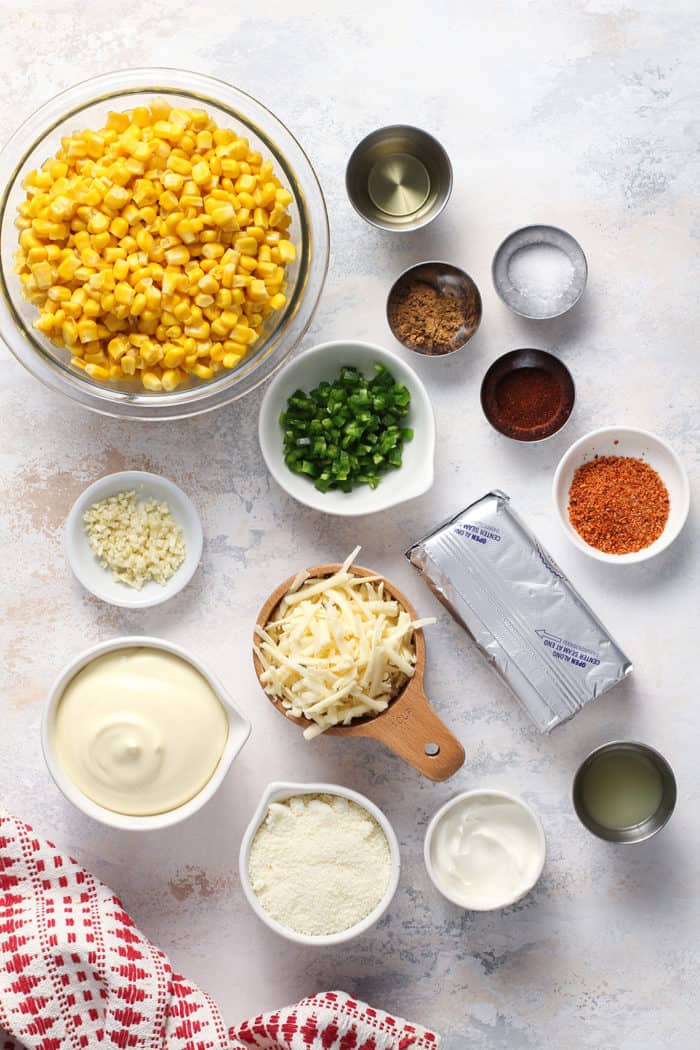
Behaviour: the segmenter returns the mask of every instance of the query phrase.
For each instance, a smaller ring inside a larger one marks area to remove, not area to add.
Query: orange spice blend
[[[586,542],[602,552],[620,555],[638,551],[651,545],[663,532],[669,515],[669,497],[666,487],[656,471],[644,461],[631,457],[608,456],[596,457],[580,466],[574,474],[569,493],[568,513],[571,524]]]

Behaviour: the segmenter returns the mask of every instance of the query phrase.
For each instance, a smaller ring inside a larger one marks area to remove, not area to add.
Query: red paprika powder
[[[535,367],[528,367],[515,370],[504,376],[497,385],[495,393],[496,410],[499,420],[508,426],[519,429],[529,429],[546,424],[558,411],[561,401],[561,392],[558,380],[543,369]]]

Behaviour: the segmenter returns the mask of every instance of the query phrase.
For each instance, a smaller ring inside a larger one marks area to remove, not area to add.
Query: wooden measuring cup
[[[425,663],[425,642],[422,629],[416,629],[414,633],[416,664],[414,673],[401,692],[382,713],[357,720],[346,726],[336,726],[326,730],[327,734],[355,737],[367,737],[380,741],[422,774],[435,781],[443,781],[453,775],[464,763],[465,751],[461,744],[443,723],[428,700],[422,687]],[[292,576],[273,592],[263,606],[257,618],[257,624],[264,628],[297,576]],[[386,591],[408,612],[412,619],[417,619],[415,610],[399,590],[382,577]],[[333,575],[343,567],[339,563],[313,567],[307,570],[309,577],[319,578]],[[273,705],[291,721],[304,728],[314,724],[306,718],[292,716],[285,709],[281,701],[265,693]],[[382,576],[365,568],[351,565],[350,572],[358,576]],[[254,665],[259,681],[263,670],[257,655],[253,653]],[[260,640],[254,635],[255,644]]]

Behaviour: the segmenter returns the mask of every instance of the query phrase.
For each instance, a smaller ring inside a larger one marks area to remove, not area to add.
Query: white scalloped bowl
[[[321,344],[303,352],[283,368],[268,386],[261,405],[259,420],[259,437],[262,453],[269,472],[280,487],[301,504],[332,515],[354,517],[383,511],[424,494],[431,488],[434,479],[435,419],[429,395],[418,375],[398,356],[377,345],[353,340],[339,340]],[[369,377],[375,363],[381,363],[390,370],[396,379],[407,387],[411,396],[410,410],[404,424],[414,430],[414,439],[403,446],[402,467],[386,472],[375,490],[366,485],[357,486],[349,494],[338,491],[319,492],[307,476],[292,473],[284,462],[283,433],[279,421],[280,413],[286,408],[288,399],[298,388],[309,392],[323,380],[334,381],[343,365],[355,366]]]
[[[390,905],[397,888],[400,874],[400,851],[397,837],[386,816],[370,799],[359,793],[336,784],[322,782],[316,783],[271,782],[265,790],[242,839],[239,855],[239,874],[243,891],[250,906],[259,919],[272,930],[289,941],[308,946],[328,946],[341,944],[360,936],[378,921]],[[265,817],[269,804],[303,794],[329,794],[348,799],[369,813],[378,823],[387,839],[391,861],[391,872],[386,890],[380,901],[366,917],[348,929],[331,934],[315,936],[299,933],[278,922],[262,907],[253,889],[249,875],[249,861],[252,842]]]

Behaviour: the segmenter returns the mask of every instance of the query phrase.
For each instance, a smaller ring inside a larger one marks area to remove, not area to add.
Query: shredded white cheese
[[[391,873],[391,860],[388,842],[379,824],[364,808],[340,795],[297,795],[284,801],[271,803],[265,817],[252,842],[248,868],[251,884],[262,908],[281,924],[299,933],[311,936],[326,935],[349,929],[370,914],[385,894]]]
[[[278,699],[291,716],[304,717],[315,723],[303,733],[310,740],[332,726],[349,724],[354,719],[383,712],[415,671],[414,629],[436,622],[432,617],[413,621],[406,610],[386,590],[382,576],[356,576],[350,568],[359,551],[358,547],[337,573],[325,579],[297,577],[264,628],[255,627],[259,641],[255,649],[262,667],[261,682],[268,694]]]
[[[167,503],[151,499],[139,501],[134,491],[125,491],[96,502],[83,514],[83,523],[90,546],[102,566],[112,570],[114,578],[134,588],[141,589],[145,583],[152,580],[164,585],[185,560],[185,546],[181,530],[175,521]]]

